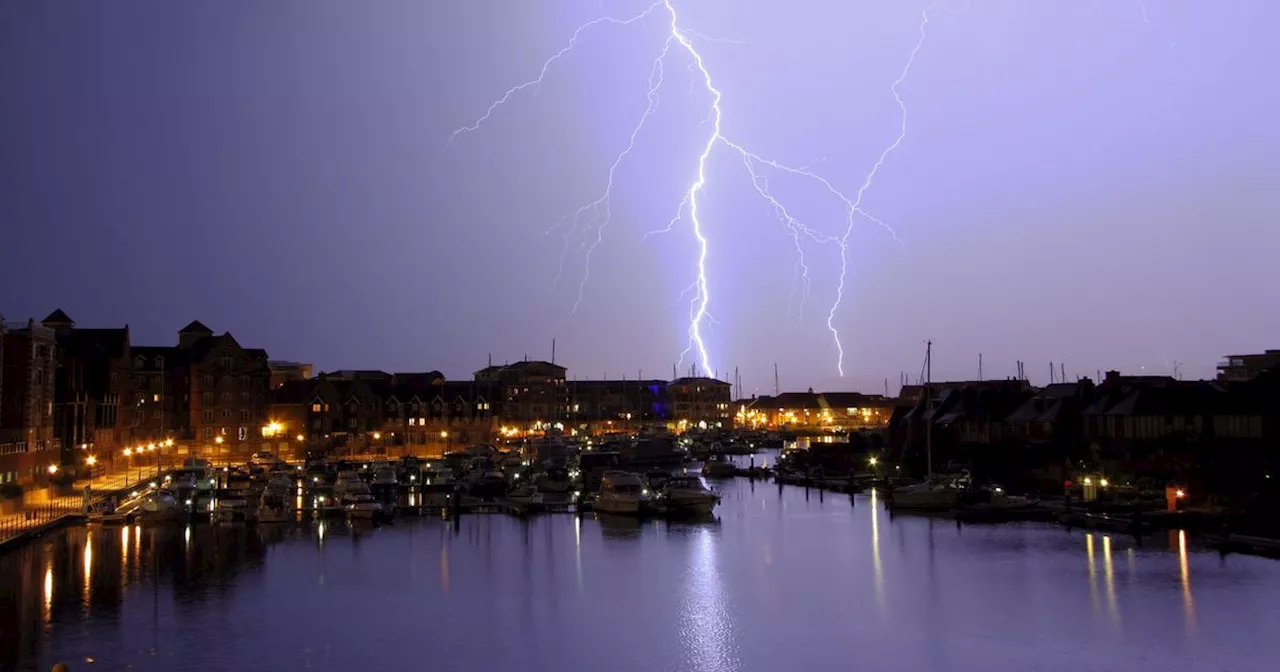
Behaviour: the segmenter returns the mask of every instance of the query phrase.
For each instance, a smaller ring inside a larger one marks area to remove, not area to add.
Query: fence
[[[0,515],[0,544],[24,533],[54,521],[66,515],[79,515],[83,513],[85,500],[82,496],[56,497],[47,503],[30,506],[16,513]]]

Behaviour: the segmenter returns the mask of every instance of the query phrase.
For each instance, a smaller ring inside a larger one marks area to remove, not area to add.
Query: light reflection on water
[[[1041,525],[969,526],[884,512],[873,495],[848,497],[732,480],[717,484],[724,498],[715,523],[669,523],[552,515],[523,521],[503,516],[471,516],[455,524],[432,516],[375,529],[334,521],[286,526],[71,529],[0,557],[0,580],[17,591],[0,615],[0,669],[46,670],[59,658],[79,667],[92,656],[95,669],[337,669],[360,668],[693,670],[706,672],[793,669],[941,670],[1272,669],[1280,647],[1269,626],[1280,621],[1280,562],[1205,552],[1179,531],[1140,545],[1127,536],[1077,532]]]

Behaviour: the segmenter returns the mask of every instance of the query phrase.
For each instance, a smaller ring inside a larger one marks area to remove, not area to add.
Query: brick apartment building
[[[61,461],[60,446],[54,431],[54,408],[56,339],[53,331],[31,320],[24,323],[6,323],[0,318],[0,484],[15,483],[22,485],[46,479]]]

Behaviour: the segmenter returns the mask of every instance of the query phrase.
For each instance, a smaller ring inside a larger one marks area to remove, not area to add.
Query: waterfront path
[[[76,515],[84,513],[85,499],[83,491],[86,486],[90,487],[91,497],[96,498],[123,490],[136,483],[148,481],[144,478],[138,479],[139,473],[135,468],[127,471],[123,470],[94,478],[77,481],[74,487],[77,494],[51,498],[46,501],[27,505],[20,511],[13,513],[0,515],[0,545],[27,532],[49,524],[66,515]]]

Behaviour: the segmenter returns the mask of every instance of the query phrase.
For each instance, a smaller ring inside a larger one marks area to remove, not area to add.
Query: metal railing
[[[68,496],[51,499],[47,504],[32,505],[19,512],[0,515],[0,543],[47,524],[68,515],[80,515],[84,513],[84,498],[80,496]]]

